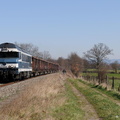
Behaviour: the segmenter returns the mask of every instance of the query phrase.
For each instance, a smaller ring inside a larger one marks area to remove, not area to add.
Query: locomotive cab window
[[[21,60],[21,52],[19,52],[19,57]]]
[[[0,58],[18,58],[19,57],[19,53],[17,52],[0,52]]]

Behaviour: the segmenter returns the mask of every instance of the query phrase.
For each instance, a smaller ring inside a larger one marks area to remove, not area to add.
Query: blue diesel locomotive
[[[10,80],[21,79],[25,77],[26,78],[30,77],[34,75],[38,75],[38,73],[41,74],[43,70],[44,73],[48,72],[46,73],[48,73],[52,71],[57,71],[59,66],[58,64],[57,64],[42,60],[43,59],[36,58],[31,55],[22,49],[18,46],[12,43],[2,43],[4,44],[0,44],[0,81]],[[38,68],[40,69],[36,69],[36,67]],[[45,66],[44,64],[45,62]],[[42,70],[41,68],[42,66]]]

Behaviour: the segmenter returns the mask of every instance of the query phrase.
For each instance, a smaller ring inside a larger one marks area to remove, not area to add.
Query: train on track
[[[4,43],[0,44],[0,81],[11,80],[21,79],[39,75],[43,74],[47,74],[51,73],[56,72],[59,70],[59,65],[56,63],[51,62],[35,57],[28,53],[18,46],[12,43]]]

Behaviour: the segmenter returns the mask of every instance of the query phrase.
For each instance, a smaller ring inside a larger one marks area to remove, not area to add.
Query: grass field
[[[80,107],[81,107],[78,97],[76,96],[75,95],[71,89],[71,88],[68,83],[71,83],[78,91],[82,93],[93,106],[95,109],[98,115],[98,117],[104,120],[119,120],[120,118],[120,107],[115,100],[117,100],[119,104],[120,102],[120,95],[115,92],[111,91],[106,91],[105,89],[98,87],[92,85],[78,79],[79,80],[73,79],[68,79],[67,82],[68,80],[67,84],[65,84],[66,91],[65,95],[67,98],[67,100],[65,104],[60,107],[57,108],[54,113],[54,118],[55,116],[56,120],[89,120],[89,117],[88,119],[84,119],[83,115],[85,114]]]
[[[108,77],[108,85],[111,86],[112,86],[112,77],[116,78],[115,79],[114,84],[115,91],[116,89],[117,91],[120,84],[120,74],[119,73],[115,74],[117,73],[108,73],[106,74]],[[92,76],[97,77],[97,73],[83,73],[80,75],[85,76]]]
[[[97,70],[95,69],[89,69],[86,71],[91,72],[93,72]],[[108,72],[116,72],[113,70],[108,70]],[[117,70],[117,73],[120,73],[120,70]]]
[[[120,74],[119,73],[115,74],[117,73],[109,73],[105,74],[109,77],[111,77],[120,78]],[[93,76],[97,76],[97,73],[83,73],[80,75],[87,76],[85,75]]]
[[[117,120],[117,119],[119,120],[120,118],[120,106],[116,104],[116,103],[112,101],[113,97],[109,97],[111,98],[110,100],[108,96],[107,98],[107,93],[106,96],[102,94],[104,93],[102,91],[100,92],[97,91],[95,87],[94,89],[93,85],[92,87],[84,82],[83,82],[80,80],[71,80],[73,79],[69,80],[77,89],[85,95],[89,102],[93,105],[97,112],[100,118],[106,120]]]

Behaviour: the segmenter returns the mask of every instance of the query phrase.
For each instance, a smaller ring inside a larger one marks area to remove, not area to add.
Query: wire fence
[[[103,79],[101,79],[95,76],[82,76],[82,80],[83,78],[84,80],[94,84],[100,85],[104,87],[105,87],[105,88],[110,90],[111,89],[116,90],[120,92],[120,78],[110,77],[107,76]]]

